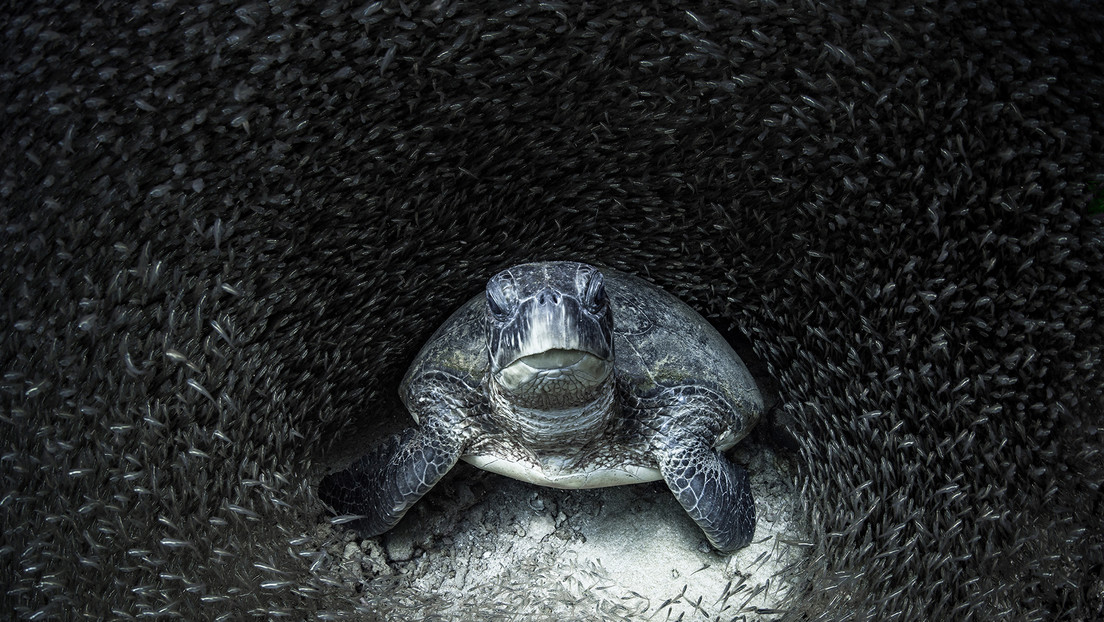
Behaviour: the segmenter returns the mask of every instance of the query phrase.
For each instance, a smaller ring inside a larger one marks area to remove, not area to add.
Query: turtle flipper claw
[[[366,537],[379,535],[394,527],[410,508],[444,476],[456,463],[461,453],[461,443],[455,438],[434,425],[424,425],[420,428],[412,428],[391,436],[344,471],[335,472],[323,478],[318,487],[318,496],[340,515],[358,515],[362,517],[347,524]]]
[[[706,444],[682,441],[668,445],[657,454],[660,470],[666,483],[682,506],[703,531],[711,544],[721,552],[730,552],[746,546],[753,537],[755,526],[755,510],[747,472],[741,467],[731,462],[721,453]]]

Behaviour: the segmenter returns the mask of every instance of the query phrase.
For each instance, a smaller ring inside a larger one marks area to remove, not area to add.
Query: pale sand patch
[[[765,446],[743,443],[732,455],[750,471],[758,518],[754,542],[733,555],[722,555],[704,548],[704,537],[661,482],[590,490],[559,490],[532,485],[461,466],[424,499],[390,534],[362,542],[343,529],[320,528],[321,548],[328,552],[316,569],[332,578],[363,605],[367,619],[371,612],[383,619],[502,620],[690,620],[771,619],[790,589],[787,569],[800,561],[802,555],[800,517],[795,517],[796,495],[792,466]]]

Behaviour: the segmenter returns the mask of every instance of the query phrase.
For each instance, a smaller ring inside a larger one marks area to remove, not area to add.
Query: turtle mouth
[[[578,364],[587,356],[594,356],[580,350],[568,349],[552,349],[547,351],[519,358],[516,362],[520,362],[534,369],[543,370],[568,368]]]
[[[612,369],[610,362],[588,352],[575,349],[552,349],[521,357],[496,373],[496,379],[500,386],[510,392],[523,392],[538,385],[545,391],[587,392],[606,380]],[[562,381],[566,385],[558,390],[553,387]]]

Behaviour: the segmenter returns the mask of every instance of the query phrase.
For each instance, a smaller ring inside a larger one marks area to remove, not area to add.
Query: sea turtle
[[[429,339],[405,375],[399,391],[417,425],[387,439],[346,470],[330,474],[321,481],[318,495],[340,514],[361,516],[350,523],[367,537],[387,532],[460,458],[483,469],[532,483],[561,488],[588,488],[663,480],[717,550],[731,551],[747,545],[754,531],[755,513],[747,472],[722,454],[747,434],[763,412],[763,398],[743,362],[718,332],[686,304],[642,279],[580,263],[559,261],[516,265],[490,278],[485,292],[460,307]]]

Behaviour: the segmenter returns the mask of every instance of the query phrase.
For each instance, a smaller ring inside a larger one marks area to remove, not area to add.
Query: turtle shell
[[[729,448],[748,433],[763,409],[762,399],[746,366],[725,339],[696,311],[670,294],[640,278],[604,268],[602,272],[614,317],[614,366],[619,380],[632,394],[642,397],[662,395],[664,391],[687,387],[706,389],[720,396],[734,412],[745,413],[737,429],[726,430],[717,445],[719,449]],[[400,391],[406,405],[413,381],[428,372],[441,371],[458,376],[472,386],[481,386],[489,368],[487,345],[485,294],[480,294],[465,303],[434,333],[419,353],[404,377]]]

